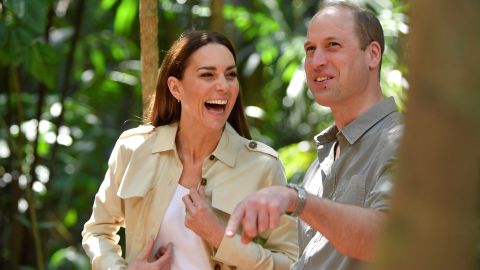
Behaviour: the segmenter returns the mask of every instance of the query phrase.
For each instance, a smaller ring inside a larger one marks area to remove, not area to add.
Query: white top
[[[162,246],[166,246],[170,241],[173,245],[173,258],[171,268],[171,270],[197,270],[211,269],[212,267],[209,261],[209,257],[202,239],[184,225],[185,219],[185,206],[182,200],[183,196],[189,193],[190,190],[178,184],[175,192],[166,211],[164,218],[152,250],[153,254]]]

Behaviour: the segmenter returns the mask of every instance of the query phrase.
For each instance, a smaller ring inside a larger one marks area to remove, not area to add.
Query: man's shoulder
[[[381,127],[380,132],[380,138],[384,138],[392,140],[393,139],[397,140],[401,138],[403,136],[404,128],[404,118],[402,114],[398,112],[394,112],[385,117],[385,118]]]

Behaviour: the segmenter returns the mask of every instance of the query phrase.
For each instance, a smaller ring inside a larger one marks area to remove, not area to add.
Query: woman
[[[250,138],[239,93],[235,55],[232,45],[222,34],[205,31],[194,31],[180,37],[167,52],[160,71],[148,125],[124,132],[118,140],[109,161],[109,168],[95,199],[92,216],[85,225],[83,233],[83,245],[95,269],[142,269],[258,269],[288,269],[298,254],[296,224],[293,218],[284,216],[278,229],[264,232],[255,244],[242,245],[239,234],[233,238],[224,237],[225,227],[230,214],[238,202],[249,194],[265,186],[285,184],[283,169],[275,151],[265,145],[245,138]],[[126,243],[126,257],[122,259],[117,232],[120,227],[125,227]]]

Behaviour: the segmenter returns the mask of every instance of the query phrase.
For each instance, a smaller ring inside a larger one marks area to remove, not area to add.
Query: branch
[[[60,127],[64,121],[65,104],[65,100],[68,95],[68,92],[71,80],[71,75],[74,63],[74,55],[79,38],[80,33],[83,20],[84,8],[85,4],[85,0],[79,0],[79,3],[74,21],[74,33],[70,42],[70,48],[68,52],[66,60],[65,75],[65,79],[60,89],[60,102],[62,110],[55,122],[55,134],[57,138],[58,136]],[[54,177],[54,171],[56,159],[56,155],[58,147],[58,143],[56,139],[53,145],[51,150],[50,163],[50,178],[53,179]],[[51,181],[47,182],[47,186]]]

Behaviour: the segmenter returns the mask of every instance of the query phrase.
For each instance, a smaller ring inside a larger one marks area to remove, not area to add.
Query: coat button
[[[215,265],[214,269],[217,270],[221,270],[221,266],[219,264],[215,264]]]
[[[248,148],[255,149],[257,148],[257,142],[255,141],[250,141],[248,145],[250,147]]]
[[[206,178],[202,178],[200,183],[202,186],[206,186],[207,182],[207,179]]]
[[[214,155],[210,155],[209,160],[214,160],[215,158],[215,156]]]

